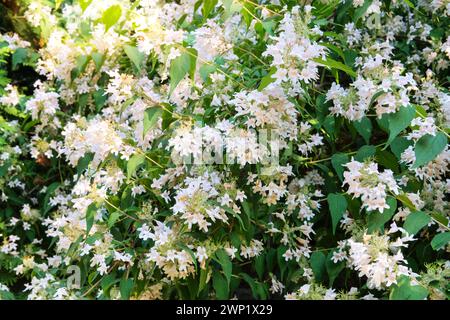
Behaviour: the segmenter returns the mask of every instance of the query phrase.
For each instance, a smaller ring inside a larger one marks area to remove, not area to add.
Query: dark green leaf
[[[386,119],[387,123],[388,123],[389,137],[385,148],[387,148],[397,136],[399,133],[409,126],[411,122],[414,119],[416,112],[413,106],[406,107],[401,107],[398,112],[394,113],[388,113],[383,115],[382,118]]]
[[[94,203],[93,203],[89,205],[86,211],[86,234],[90,234],[89,233],[93,225],[96,213],[97,213],[97,205]]]
[[[345,164],[349,162],[349,158],[348,155],[341,153],[335,153],[331,158],[331,162],[333,167],[338,175],[339,178],[342,182],[343,180],[343,173],[345,169],[343,166]]]
[[[369,158],[375,155],[376,149],[376,147],[371,145],[365,145],[360,148],[354,157],[356,161],[362,162],[368,158]]]
[[[324,274],[326,270],[325,261],[326,261],[326,257],[324,253],[319,251],[317,251],[312,253],[310,260],[310,264],[314,274],[316,281],[320,282],[323,281]]]
[[[329,286],[331,287],[333,284],[335,280],[340,273],[345,267],[345,263],[346,262],[342,261],[335,263],[334,263],[332,259],[333,253],[331,250],[328,255],[326,259],[326,264],[325,262],[327,272],[329,276]]]
[[[124,300],[128,300],[131,294],[134,284],[133,280],[131,279],[124,279],[124,278],[120,280],[120,289],[121,299]]]
[[[385,208],[382,213],[379,211],[372,211],[368,212],[368,232],[373,233],[377,231],[381,231],[382,232],[384,228],[384,224],[390,220],[394,214],[397,207],[397,200],[394,198],[389,196],[386,201],[389,206],[388,210]]]
[[[228,299],[229,293],[227,281],[223,275],[219,272],[218,273],[217,271],[213,273],[212,281],[213,279],[213,287],[216,293],[216,295],[217,299],[222,300]]]
[[[401,155],[409,146],[413,144],[413,142],[403,137],[398,136],[398,137],[395,138],[390,145],[390,148],[392,152],[397,158],[397,159],[401,159]]]
[[[358,132],[364,139],[367,144],[369,144],[371,135],[372,133],[372,124],[368,117],[363,117],[360,121],[356,121],[352,122],[355,128]]]
[[[15,70],[17,69],[18,65],[23,63],[26,60],[28,53],[27,49],[23,48],[17,48],[12,55],[12,69]]]
[[[327,199],[332,220],[332,230],[335,235],[335,231],[338,224],[340,220],[344,214],[347,208],[347,203],[346,199],[343,195],[339,194],[334,194],[332,193],[328,195]]]
[[[228,255],[224,249],[220,249],[216,251],[216,256],[218,261],[221,266],[227,281],[227,285],[229,286],[231,280],[232,270],[232,263],[229,256]]]
[[[319,58],[313,59],[315,62],[319,64],[330,68],[331,69],[335,69],[343,71],[352,77],[356,77],[356,73],[353,69],[346,65],[342,63],[332,59],[328,57],[325,61]]]

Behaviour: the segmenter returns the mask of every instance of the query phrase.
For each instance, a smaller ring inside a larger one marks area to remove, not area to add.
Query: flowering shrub
[[[315,0],[311,1],[255,0],[105,1],[17,0],[0,3],[0,297],[4,299],[407,299],[445,299],[449,297],[450,207],[450,151],[448,144],[450,117],[449,71],[450,67],[450,4],[448,0]]]

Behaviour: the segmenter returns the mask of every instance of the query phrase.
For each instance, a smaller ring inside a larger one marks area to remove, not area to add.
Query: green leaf
[[[366,12],[369,7],[372,3],[373,0],[365,0],[362,6],[357,8],[353,16],[353,22],[358,22],[358,21]]]
[[[344,60],[345,64],[353,68],[355,64],[355,61],[358,56],[358,52],[354,50],[345,50],[344,53]],[[352,1],[350,0],[349,2],[351,3]]]
[[[204,64],[199,69],[200,76],[202,77],[203,81],[205,81],[209,78],[207,77],[216,70],[216,66],[212,65]]]
[[[161,126],[162,130],[166,130],[174,120],[173,116],[172,115],[173,110],[173,106],[169,104],[164,104],[163,102],[164,107],[162,117],[162,122]]]
[[[342,49],[335,45],[328,43],[324,42],[321,42],[320,45],[324,46],[334,51],[335,52],[345,61],[345,55]]]
[[[332,193],[327,196],[327,199],[332,220],[332,230],[335,235],[335,231],[338,224],[340,220],[344,214],[347,208],[347,203],[346,199],[343,195],[339,194],[334,194]]]
[[[337,69],[343,71],[352,77],[356,77],[356,73],[353,69],[346,65],[342,63],[332,59],[328,57],[326,60],[321,59],[319,58],[313,59],[315,62],[324,66],[328,67],[332,69]]]
[[[108,97],[107,96],[103,88],[99,88],[98,90],[93,93],[93,96],[96,108],[96,111],[99,112],[103,107],[106,103]]]
[[[266,20],[262,21],[262,25],[265,31],[270,35],[274,35],[274,31],[276,26],[276,21],[272,19],[270,20]]]
[[[445,148],[447,144],[447,138],[444,133],[439,132],[434,136],[427,134],[419,139],[416,143],[415,148],[415,152],[416,160],[412,168],[417,168],[428,163],[436,158]]]
[[[81,75],[86,69],[87,65],[89,61],[89,56],[83,55],[81,55],[76,58],[76,67]]]
[[[397,159],[401,159],[401,155],[409,146],[413,144],[413,142],[403,137],[398,136],[398,137],[395,138],[390,145],[390,148],[392,152],[397,158]]]
[[[443,232],[445,233],[440,233],[435,236],[431,242],[431,247],[435,250],[439,250],[445,247],[450,241],[450,232]]]
[[[124,300],[128,300],[131,294],[134,284],[133,279],[126,279],[124,278],[120,280],[120,289],[121,299]]]
[[[399,111],[395,113],[387,113],[382,116],[388,124],[389,136],[385,148],[390,145],[392,141],[396,138],[399,133],[409,126],[412,120],[414,119],[416,111],[411,105],[407,107],[400,107]]]
[[[336,118],[330,115],[327,115],[324,120],[322,124],[326,131],[330,136],[332,140],[334,140],[336,136]]]
[[[360,148],[354,157],[356,161],[362,162],[368,158],[369,158],[375,155],[376,151],[376,147],[371,145],[365,145]]]
[[[276,70],[276,68],[272,67],[267,75],[262,78],[258,88],[259,91],[263,90],[266,87],[271,83],[275,81],[275,78],[272,78],[272,75],[275,74]]]
[[[106,293],[109,288],[115,283],[119,281],[119,279],[116,279],[115,276],[116,276],[114,272],[113,274],[109,274],[104,277],[101,281],[101,287],[103,291],[104,292]]]
[[[389,206],[389,209],[384,209],[382,213],[379,211],[372,211],[368,213],[368,232],[373,233],[379,231],[383,232],[384,228],[384,224],[390,220],[394,214],[397,207],[397,200],[394,198],[389,196],[386,201]]]
[[[382,150],[379,148],[377,148],[375,156],[376,162],[381,165],[388,169],[392,170],[395,173],[399,173],[399,167],[397,159],[392,153],[386,150]]]
[[[390,294],[389,299],[392,300],[423,300],[427,298],[428,294],[428,290],[420,285],[411,285],[410,280],[406,275],[400,275],[399,279],[397,284],[392,285]]]
[[[48,186],[46,192],[45,198],[44,199],[44,204],[43,209],[45,215],[50,209],[52,207],[49,205],[49,201],[50,197],[53,193],[60,185],[60,183],[58,182],[54,182]]]
[[[144,113],[143,128],[143,135],[145,136],[149,130],[154,128],[157,123],[159,118],[162,117],[163,112],[162,108],[158,107],[153,107],[146,109]]]
[[[78,2],[83,12],[85,11],[87,7],[91,4],[92,0],[78,0]]]
[[[340,4],[337,9],[336,14],[336,18],[337,22],[341,23],[342,22],[341,20],[348,16],[348,13],[347,13],[353,6],[353,0],[347,0],[345,1],[340,3]]]
[[[344,169],[343,165],[349,162],[349,156],[343,153],[335,153],[331,158],[331,162],[333,167],[338,175],[339,178],[342,182],[343,180],[343,173],[345,169]]]
[[[431,215],[434,220],[445,226],[449,225],[448,224],[448,218],[443,215],[443,214],[436,212],[431,212]]]
[[[261,280],[263,278],[265,267],[265,255],[261,254],[255,258],[255,269],[258,275],[258,278]]]
[[[222,0],[223,5],[224,9],[224,18],[226,19],[234,12],[239,12],[240,9],[241,11],[241,5],[238,1],[230,0]]]
[[[411,1],[407,0],[403,0],[411,9],[415,9],[415,7],[413,3]]]
[[[105,60],[105,58],[103,54],[98,52],[93,52],[91,55],[92,59],[94,62],[96,69],[97,72],[99,72]]]
[[[17,66],[25,61],[28,55],[28,50],[25,48],[17,48],[12,55],[12,68],[13,70],[17,70]]]
[[[111,213],[108,219],[108,228],[110,228],[116,223],[119,218],[121,213],[119,211],[115,211]]]
[[[205,268],[206,269],[200,269],[200,276],[198,288],[197,295],[198,296],[205,287],[207,283],[209,270],[208,267],[208,262]]]
[[[209,16],[212,11],[217,4],[218,2],[218,0],[205,0],[203,1],[202,14],[205,20],[208,16]]]
[[[170,70],[169,72],[170,76],[170,87],[169,94],[171,94],[181,80],[189,73],[192,79],[193,79],[195,71],[196,62],[197,54],[196,50],[192,48],[184,48],[185,52],[184,52],[179,56],[171,61]]]
[[[250,287],[252,291],[253,297],[258,300],[258,296],[260,292],[258,289],[258,286],[256,282],[252,277],[245,273],[241,273],[239,274],[242,278]]]
[[[63,0],[55,0],[55,5],[54,9],[57,10],[63,2]]]
[[[255,7],[253,3],[249,2],[245,2],[243,3],[242,4],[241,15],[242,15],[247,26],[247,28],[249,28],[253,20],[253,17],[255,17]]]
[[[310,260],[310,264],[317,282],[321,282],[323,280],[324,274],[326,270],[325,261],[326,261],[326,257],[324,253],[319,251],[316,251],[312,253]]]
[[[142,67],[145,57],[145,55],[141,52],[134,46],[126,45],[124,45],[124,50],[126,54],[133,63],[138,71],[140,71]]]
[[[127,177],[130,178],[136,171],[138,166],[144,163],[145,161],[145,156],[142,154],[135,154],[128,160],[127,167]]]
[[[327,256],[326,261],[325,263],[327,272],[329,276],[329,286],[331,287],[333,284],[335,280],[340,273],[345,267],[345,262],[343,261],[337,262],[339,263],[334,263],[332,259],[333,251],[330,251],[328,255]]]
[[[108,9],[104,11],[101,21],[105,26],[105,31],[108,31],[110,27],[117,23],[117,22],[120,18],[122,13],[122,9],[120,5],[113,5],[108,8]]]
[[[220,300],[224,300],[228,299],[229,293],[227,281],[223,275],[219,272],[218,273],[217,271],[213,273],[212,281],[213,279],[213,287],[216,293],[216,297]]]
[[[405,193],[401,193],[403,194],[396,195],[396,199],[402,202],[402,204],[408,208],[413,211],[416,211],[416,209],[413,203],[408,197]]]
[[[371,143],[370,142],[370,138],[372,133],[372,124],[368,117],[363,117],[360,121],[356,121],[352,122],[354,127],[358,132],[364,139],[367,144]]]
[[[125,210],[132,206],[133,202],[131,187],[129,184],[124,190],[122,193],[121,197],[120,208],[124,210]]]
[[[98,210],[96,203],[93,203],[89,205],[86,211],[86,234],[90,234],[89,233],[93,225],[96,213],[97,213],[97,208]]]
[[[218,249],[215,254],[217,258],[217,260],[221,266],[225,276],[227,283],[228,289],[230,284],[232,272],[232,263],[229,256],[228,255],[224,249]]]
[[[404,224],[403,227],[410,235],[414,235],[415,234],[429,223],[431,220],[430,216],[423,212],[419,211],[415,211],[408,215]]]

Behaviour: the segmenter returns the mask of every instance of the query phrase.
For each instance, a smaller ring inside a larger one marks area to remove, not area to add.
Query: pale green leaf
[[[145,161],[145,156],[141,154],[135,154],[128,160],[127,167],[127,177],[130,178],[136,171],[138,166],[144,163]]]
[[[136,48],[136,47],[128,45],[124,45],[124,50],[127,55],[129,58],[133,63],[139,72],[141,70],[145,57],[145,55]]]
[[[143,135],[145,136],[149,130],[153,129],[156,125],[159,119],[162,117],[163,111],[160,107],[152,107],[147,109],[146,109],[144,113],[143,128]]]
[[[108,9],[104,11],[101,21],[105,26],[105,30],[108,31],[111,27],[117,23],[120,18],[122,13],[122,9],[120,5],[113,5],[108,8]]]

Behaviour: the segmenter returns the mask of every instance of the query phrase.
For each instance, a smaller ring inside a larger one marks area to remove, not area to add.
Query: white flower
[[[372,162],[361,163],[352,159],[352,161],[346,164],[348,171],[344,171],[344,180],[343,185],[348,185],[348,193],[353,195],[355,197],[360,197],[363,202],[363,206],[367,208],[368,211],[378,210],[382,213],[384,209],[389,209],[389,205],[385,202],[389,191],[395,195],[399,194],[399,188],[394,178],[392,171],[388,169],[383,172],[378,172],[378,165]]]
[[[153,232],[152,234],[148,226],[149,225],[143,224],[142,226],[137,229],[137,230],[139,233],[139,238],[145,241],[153,238]]]
[[[133,186],[131,190],[131,193],[133,197],[137,197],[135,196],[138,195],[145,193],[145,187],[141,185],[136,185],[138,186]]]
[[[208,258],[207,251],[206,253],[206,248],[201,246],[198,246],[196,250],[195,255],[199,262],[201,263],[207,260]]]
[[[8,93],[0,97],[0,105],[2,104],[4,105],[13,107],[20,103],[20,96],[17,87],[16,87],[9,84],[3,89]]]

